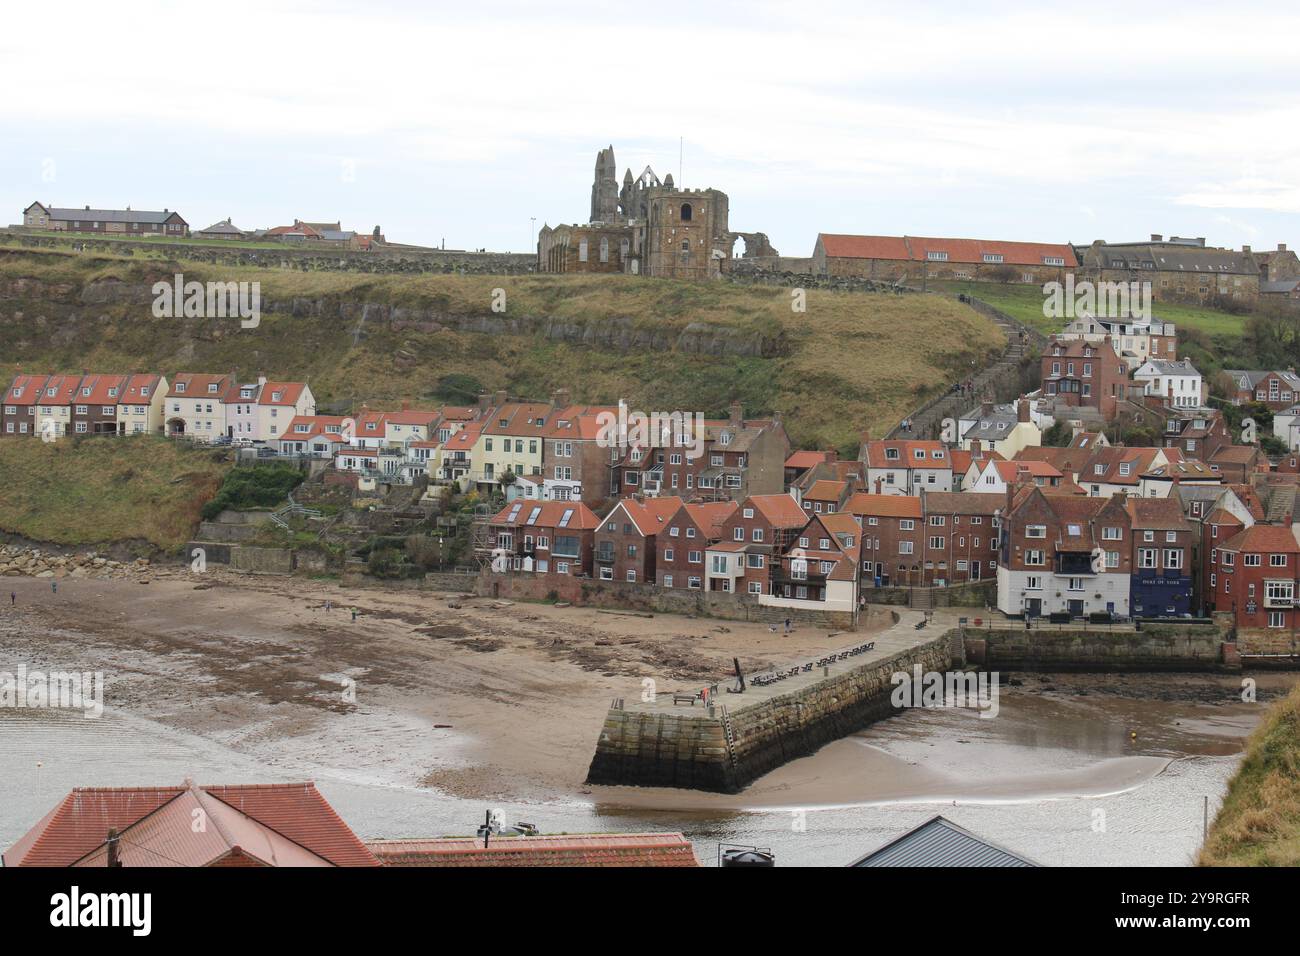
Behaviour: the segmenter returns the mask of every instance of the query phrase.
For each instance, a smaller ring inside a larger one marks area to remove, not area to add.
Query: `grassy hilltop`
[[[808,292],[806,313],[792,312],[790,289],[607,276],[384,275],[235,267],[206,263],[0,246],[0,353],[24,371],[155,368],[164,371],[231,371],[308,379],[322,407],[463,399],[478,388],[541,398],[563,385],[577,401],[613,402],[620,398],[645,411],[690,407],[721,415],[732,398],[742,400],[749,415],[781,411],[795,443],[855,451],[863,430],[879,436],[920,403],[1001,348],[1003,339],[994,325],[965,306],[938,296]],[[179,272],[197,281],[259,281],[263,300],[285,310],[264,313],[259,329],[241,330],[236,320],[154,319],[148,287]],[[396,307],[404,315],[451,317],[454,321],[398,323],[359,315],[365,303]],[[679,337],[721,343],[715,348],[678,349]],[[492,312],[493,290],[505,290],[506,312]],[[466,330],[477,322],[490,331]]]

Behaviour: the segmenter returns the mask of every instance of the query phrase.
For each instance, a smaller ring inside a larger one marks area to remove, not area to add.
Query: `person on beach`
[[[57,594],[58,583],[56,578],[51,580],[52,593]]]
[[[354,623],[357,618],[357,610],[355,607],[351,607],[351,618]]]
[[[787,618],[784,621],[784,633],[788,636],[791,632],[791,619]]]
[[[11,607],[16,606],[16,592],[11,591],[10,598],[11,596]]]

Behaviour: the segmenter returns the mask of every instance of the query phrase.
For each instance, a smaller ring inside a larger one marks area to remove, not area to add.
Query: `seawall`
[[[672,694],[659,694],[652,701],[614,702],[604,721],[587,779],[588,784],[658,786],[736,793],[757,778],[794,759],[811,754],[824,745],[898,712],[890,700],[894,686],[890,676],[919,664],[924,671],[947,671],[961,655],[960,634],[956,629],[894,653],[867,654],[821,667],[766,687],[749,686],[744,694],[719,693],[712,707],[675,705]]]
[[[1235,646],[1217,624],[1189,624],[1144,624],[1141,630],[1075,629],[1054,630],[1041,626],[1028,631],[1022,628],[971,629],[966,632],[965,646],[968,660],[989,670],[1072,671],[1106,672],[1241,670]]]

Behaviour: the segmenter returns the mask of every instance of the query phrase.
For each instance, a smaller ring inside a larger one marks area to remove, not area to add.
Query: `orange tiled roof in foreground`
[[[370,841],[367,848],[386,866],[431,867],[691,867],[699,865],[689,841],[680,833],[618,833],[520,837],[492,837],[485,849],[481,837]]]

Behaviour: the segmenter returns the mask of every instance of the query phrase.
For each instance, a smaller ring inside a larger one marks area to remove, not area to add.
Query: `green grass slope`
[[[741,400],[750,416],[781,411],[795,443],[854,451],[863,431],[880,435],[922,402],[1001,349],[1003,338],[994,325],[969,308],[936,296],[808,292],[806,312],[792,311],[790,289],[607,276],[383,275],[234,267],[0,246],[0,353],[24,371],[81,370],[231,371],[309,380],[321,406],[340,408],[366,402],[377,407],[450,398],[447,382],[545,399],[555,387],[568,387],[575,401],[612,403],[621,398],[644,410],[696,409],[722,415],[731,399]],[[177,272],[197,281],[258,281],[264,301],[301,304],[294,312],[266,312],[258,329],[242,330],[236,320],[154,319],[147,298],[109,295],[116,290],[145,289]],[[498,331],[486,332],[368,319],[357,337],[358,320],[339,316],[341,302],[354,314],[367,303],[483,320]],[[700,331],[706,337],[765,344],[758,355],[727,347],[712,355],[672,348],[681,332]],[[496,289],[505,292],[505,313],[491,311]],[[546,335],[557,324],[571,334]]]
[[[213,496],[229,466],[227,453],[152,436],[66,438],[49,444],[33,438],[0,438],[0,530],[33,539],[68,546],[89,546],[136,540],[167,550],[179,549],[195,530],[202,505]]]

